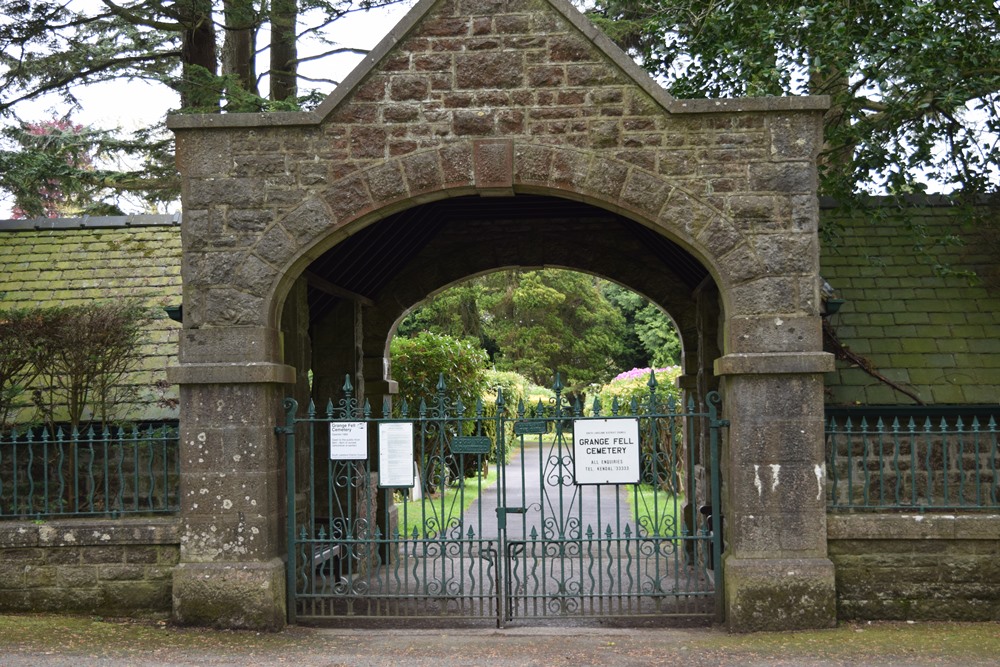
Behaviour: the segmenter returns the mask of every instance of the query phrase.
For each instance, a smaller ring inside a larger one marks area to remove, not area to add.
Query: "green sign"
[[[540,434],[545,434],[548,429],[548,422],[544,420],[519,420],[514,423],[514,434],[517,435]]]
[[[451,439],[450,448],[453,453],[460,454],[488,454],[492,447],[492,442],[490,438],[485,436],[458,436]]]

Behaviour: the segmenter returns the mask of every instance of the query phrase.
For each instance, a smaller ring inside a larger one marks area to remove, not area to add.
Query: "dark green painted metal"
[[[711,562],[721,567],[721,531],[710,532],[696,507],[685,521],[683,492],[692,491],[704,502],[720,507],[718,476],[717,394],[707,411],[683,410],[670,398],[661,398],[652,376],[649,397],[626,412],[613,405],[612,415],[601,415],[599,404],[591,416],[609,419],[638,419],[644,446],[642,478],[651,487],[644,492],[630,485],[576,485],[573,479],[572,434],[575,421],[584,417],[581,406],[568,404],[557,379],[552,403],[509,411],[501,394],[494,406],[466,407],[449,399],[442,379],[436,395],[413,409],[405,401],[377,418],[354,397],[348,380],[342,400],[319,416],[311,404],[305,416],[296,416],[290,401],[283,428],[289,468],[309,469],[305,481],[288,472],[288,602],[290,619],[437,618],[476,619],[501,626],[534,618],[675,617],[715,618],[718,607]],[[403,420],[414,422],[414,456],[419,480],[416,488],[405,491],[377,487],[376,433],[379,423]],[[324,435],[331,421],[363,421],[369,425],[369,457],[361,461],[330,460]],[[709,461],[700,461],[694,438],[696,422],[711,433]],[[494,465],[497,485],[488,489],[477,472]],[[480,497],[463,513],[464,480]],[[699,489],[693,471],[706,463],[708,489]],[[647,502],[649,512],[636,512],[625,500],[626,491],[635,507]],[[296,505],[296,498],[307,498],[305,508]]]
[[[538,419],[536,420],[518,420],[514,422],[513,429],[514,435],[522,435],[543,434],[548,431],[548,421]]]
[[[449,443],[449,449],[454,454],[489,454],[493,447],[493,443],[490,438],[483,436],[454,436]]]
[[[55,428],[54,435],[46,428],[11,431],[0,435],[0,518],[28,518],[37,519],[79,516],[99,516],[112,517],[151,514],[172,514],[179,510],[179,466],[177,429],[174,424],[154,427],[89,427],[82,432],[76,429]]]
[[[872,423],[869,418],[829,417],[826,428],[828,507],[832,510],[991,510],[1000,509],[1000,478],[997,473],[1000,445],[996,420],[950,414],[936,419],[927,416],[922,420],[892,418],[888,425],[881,417]]]

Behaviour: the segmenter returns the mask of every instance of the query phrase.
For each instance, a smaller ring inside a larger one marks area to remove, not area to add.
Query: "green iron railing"
[[[838,416],[828,419],[826,430],[828,505],[831,510],[959,510],[1000,508],[998,430],[995,418],[950,416],[946,418],[878,418]]]
[[[82,431],[59,428],[53,433],[47,429],[28,429],[0,434],[0,519],[36,519],[77,516],[118,516],[177,512],[179,508],[179,476],[178,433],[175,425],[142,428],[88,428]]]

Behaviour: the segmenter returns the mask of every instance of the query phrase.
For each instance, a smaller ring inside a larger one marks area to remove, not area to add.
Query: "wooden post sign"
[[[639,483],[641,474],[640,467],[640,448],[638,419],[576,419],[574,423],[574,476],[576,484],[626,484]]]

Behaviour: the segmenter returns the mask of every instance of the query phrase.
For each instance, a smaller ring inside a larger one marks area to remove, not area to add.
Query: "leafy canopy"
[[[176,108],[161,112],[249,112],[299,109],[316,105],[338,82],[322,69],[308,71],[300,65],[339,53],[362,53],[366,51],[334,41],[329,28],[344,15],[404,0],[119,0],[0,0],[0,189],[29,215],[48,213],[42,190],[56,188],[94,203],[80,208],[82,212],[117,213],[122,193],[137,193],[149,206],[176,199],[180,188],[172,158],[172,140],[161,123],[129,136],[109,128],[88,128],[73,139],[96,159],[93,170],[79,169],[62,159],[58,146],[27,140],[38,121],[25,116],[41,103],[51,106],[54,123],[69,123],[82,88],[108,82],[143,81],[167,86],[178,94]]]
[[[549,386],[557,372],[570,390],[580,392],[589,385],[603,383],[622,370],[654,360],[658,363],[676,363],[680,352],[680,344],[671,321],[663,312],[640,296],[593,276],[566,270],[546,269],[534,271],[502,271],[463,282],[441,293],[412,312],[399,326],[398,333],[404,337],[427,331],[469,340],[486,351],[496,369],[517,372],[538,385]]]
[[[832,106],[825,118],[825,145],[821,158],[821,193],[846,199],[864,192],[919,193],[932,183],[943,191],[977,194],[997,191],[1000,161],[1000,14],[993,0],[776,0],[772,1],[670,0],[597,0],[592,16],[676,96],[684,98],[813,94],[831,96]]]

